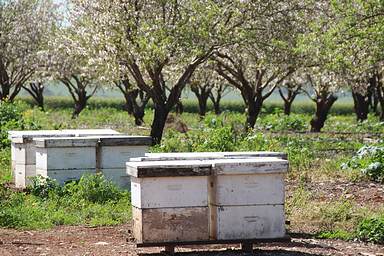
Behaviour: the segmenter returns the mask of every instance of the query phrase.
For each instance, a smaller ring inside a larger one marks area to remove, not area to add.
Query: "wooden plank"
[[[276,173],[284,173],[288,171],[288,161],[286,160],[270,157],[260,158],[238,159],[224,159],[216,160],[213,164],[213,169],[216,175],[228,175],[251,174]]]
[[[41,150],[40,148],[37,148],[36,155],[36,168],[41,169],[53,170],[72,169],[96,169],[96,152],[95,147],[74,147],[72,148],[49,148]]]
[[[103,146],[150,146],[152,143],[152,138],[148,136],[115,136],[111,137],[100,137],[100,145]]]
[[[233,158],[247,158],[270,157],[275,157],[285,159],[287,159],[287,154],[282,152],[254,151],[256,152],[194,152],[172,153],[145,153],[145,157],[137,158],[132,159],[131,161],[160,161],[181,160],[206,160],[210,159]]]
[[[101,147],[99,141],[96,145],[95,150],[95,161],[96,161],[95,165],[96,169],[96,173],[101,173],[102,163],[101,164],[102,160]]]
[[[26,184],[25,183],[25,170],[21,170],[16,167],[15,168],[14,176],[15,186],[17,188],[25,188]]]
[[[144,136],[134,136],[112,135],[92,135],[87,137],[83,136],[75,137],[71,136],[61,137],[37,138],[34,139],[35,146],[38,147],[85,147],[96,146],[97,143],[100,143],[100,146],[121,146],[138,145],[147,146],[151,145],[152,141],[150,137]]]
[[[136,158],[130,161],[161,161],[182,160],[206,160],[211,159],[224,158],[220,153],[216,152],[184,152],[182,153],[147,153],[146,152],[145,157],[140,158]]]
[[[287,153],[281,152],[261,151],[250,151],[246,152],[219,152],[221,153],[218,153],[226,158],[242,158],[261,157],[274,157],[284,159],[286,160],[287,158]]]
[[[208,220],[208,207],[190,207],[188,208],[173,208],[151,209],[137,209],[133,211],[134,215],[140,214],[141,211],[141,233],[137,234],[138,231],[134,231],[135,238],[142,243],[151,242],[167,242],[188,241],[207,240],[209,239]],[[135,222],[140,220],[136,215],[133,219]],[[135,225],[134,223],[135,229],[140,228],[140,225]]]
[[[257,205],[255,206],[224,206],[218,207],[217,239],[220,240],[243,239],[278,238],[285,236],[285,226],[284,205]]]
[[[186,176],[205,176],[209,175],[211,171],[211,167],[200,167],[202,168],[197,167],[193,168],[194,167],[176,168],[160,168],[162,167],[154,168],[149,168],[143,167],[145,168],[141,168],[136,172],[131,169],[127,169],[127,173],[132,176],[141,178],[146,177],[165,177]]]
[[[211,174],[211,164],[212,163],[194,160],[192,161],[164,161],[142,162],[127,162],[127,174],[131,176],[140,178],[151,177],[165,177],[188,176],[207,176]]]
[[[217,176],[213,175],[209,175],[211,176],[208,176],[208,197],[209,217],[209,223],[210,239],[215,240],[217,239]]]
[[[132,207],[132,226],[133,236],[134,238],[137,243],[143,243],[143,221],[142,223],[143,218],[142,209],[140,209],[136,207]]]
[[[100,154],[101,160],[100,168],[104,169],[107,168],[125,168],[126,164],[131,157],[135,157],[142,156],[148,151],[148,146],[138,145],[126,145],[124,146],[101,146]]]
[[[145,209],[148,208],[182,207],[202,207],[208,205],[207,191],[208,187],[208,178],[204,176],[194,176],[192,177],[171,177],[149,178],[139,178],[131,177],[131,195],[132,205],[136,207]]]
[[[13,142],[18,143],[22,143],[31,142],[33,138],[61,137],[75,137],[90,136],[95,135],[93,136],[106,135],[117,135],[121,133],[111,129],[65,129],[63,130],[35,130],[13,131],[8,131],[8,138]]]
[[[16,161],[11,161],[11,166],[12,176],[12,180],[15,184],[16,180],[15,182],[16,174]]]
[[[51,138],[35,138],[34,141],[35,147],[42,148],[56,148],[71,147],[69,148],[76,147],[95,147],[98,142],[98,137],[62,137],[55,138],[49,137]]]
[[[25,130],[23,131],[9,131],[8,136],[11,141],[15,143],[26,143],[31,142],[33,138],[42,137],[49,137],[64,136],[64,134],[59,130]]]
[[[35,164],[35,149],[32,143],[26,143],[22,144],[18,143],[14,143],[14,147],[12,152],[11,152],[13,156],[12,157],[18,165],[19,164]]]
[[[28,185],[31,184],[30,178],[34,176],[35,176],[35,165],[27,165],[21,164],[17,164],[16,163],[14,172],[15,174],[15,186],[18,188],[24,188]]]
[[[274,204],[284,204],[285,198],[284,191],[284,174],[278,173],[274,173],[272,174],[232,175],[220,175],[216,176],[216,204],[220,206],[230,205],[234,206],[239,205]]]

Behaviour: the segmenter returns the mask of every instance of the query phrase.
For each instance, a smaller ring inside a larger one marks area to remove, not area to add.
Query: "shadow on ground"
[[[176,252],[172,255],[179,256],[245,256],[249,255],[262,256],[322,256],[321,254],[317,254],[307,253],[297,251],[277,250],[263,250],[257,249],[252,252],[253,253],[244,252],[240,250],[236,250],[214,251],[210,251],[180,252]],[[141,256],[161,256],[168,255],[165,253],[146,253],[142,254],[138,254]]]

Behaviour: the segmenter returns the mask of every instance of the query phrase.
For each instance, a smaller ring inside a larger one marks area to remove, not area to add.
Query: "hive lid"
[[[214,171],[214,175],[227,175],[250,174],[258,174],[279,173],[283,173],[288,171],[289,164],[287,160],[282,159],[273,157],[259,157],[257,158],[245,158],[219,159],[215,160],[212,166]]]
[[[152,138],[148,136],[126,136],[122,135],[120,136],[116,135],[118,136],[109,137],[105,136],[98,137],[100,138],[100,145],[105,146],[122,146],[137,145],[148,146],[152,144]]]
[[[252,152],[194,152],[172,153],[146,153],[144,157],[131,158],[130,161],[159,161],[182,160],[198,160],[215,159],[219,159],[226,158],[224,159],[237,158],[248,158],[271,157],[275,157],[285,159],[287,159],[287,154],[283,152],[258,151],[257,151]]]
[[[61,136],[65,136],[61,130],[28,130],[26,131],[9,131],[8,133],[8,137],[12,142],[17,143],[24,143],[24,140],[29,139],[31,139],[37,137],[50,137]]]
[[[203,160],[212,159],[223,158],[225,157],[219,154],[221,153],[209,152],[186,152],[184,153],[147,153],[146,152],[145,157],[141,157],[131,158],[130,161],[162,161],[183,160],[200,160],[205,159]]]
[[[60,137],[38,138],[34,138],[35,146],[38,147],[48,148],[59,147],[94,147],[98,145],[101,146],[122,146],[145,145],[151,145],[152,141],[151,137],[145,136],[135,136],[113,135],[104,135],[98,136],[92,135],[94,136],[82,137]]]
[[[14,131],[9,131],[8,137],[12,142],[17,143],[24,143],[30,141],[34,138],[60,137],[80,137],[85,136],[108,135],[117,135],[120,133],[111,129],[74,129],[70,130],[69,128],[65,130],[36,130]]]
[[[219,154],[224,156],[226,158],[241,158],[260,157],[275,157],[285,159],[287,159],[287,153],[282,152],[262,151],[250,151],[248,152],[220,152]]]
[[[33,139],[35,147],[42,148],[48,148],[69,147],[95,147],[100,139],[97,137],[51,137],[45,138],[39,137]]]
[[[255,174],[282,173],[287,172],[288,168],[288,161],[282,159],[271,157],[258,157],[260,158],[228,159],[219,158],[221,159],[187,160],[155,161],[127,162],[127,174],[131,176],[140,178],[149,177],[165,177],[188,176],[228,175]]]
[[[136,162],[126,162],[127,174],[131,176],[139,178],[152,177],[165,177],[188,176],[207,176],[211,174],[212,163],[210,162],[195,160],[185,160],[181,161],[158,161]]]

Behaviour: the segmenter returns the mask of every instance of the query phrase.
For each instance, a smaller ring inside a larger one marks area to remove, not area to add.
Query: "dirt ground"
[[[45,231],[20,231],[8,229],[0,229],[0,256],[33,255],[39,255],[43,256],[50,255],[69,255],[73,256],[82,255],[93,255],[97,256],[104,255],[158,255],[163,248],[137,248],[132,241],[132,237],[130,232],[131,228],[129,224],[112,227],[100,227],[96,228],[82,227],[64,226]],[[367,244],[356,242],[348,242],[336,240],[323,240],[294,236],[291,243],[258,244],[254,246],[254,255],[303,256],[328,255],[345,255],[384,256],[384,247],[379,245]],[[212,245],[208,246],[185,246],[176,248],[177,255],[220,255],[224,256],[241,255],[250,255],[239,251],[239,245]]]

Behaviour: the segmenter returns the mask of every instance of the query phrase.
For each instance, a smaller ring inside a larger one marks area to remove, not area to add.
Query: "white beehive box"
[[[241,240],[272,238],[283,238],[285,234],[284,201],[284,174],[288,168],[287,160],[271,157],[235,158],[227,158],[222,155],[215,159],[210,158],[213,154],[208,159],[196,160],[175,160],[153,161],[153,159],[133,159],[139,161],[127,163],[127,173],[132,176],[131,190],[133,210],[134,228],[134,235],[138,244],[146,244],[177,242],[186,242],[216,240]],[[189,236],[175,228],[172,235],[161,235],[170,232],[170,227],[183,223],[184,220],[192,231]],[[194,226],[188,216],[200,216],[199,220]],[[175,216],[175,221],[170,223],[169,216]],[[169,155],[164,159],[176,159]],[[189,155],[188,159],[194,159],[193,155]],[[208,224],[206,228],[202,227],[203,223]],[[157,224],[151,224],[150,220],[157,222]],[[154,228],[156,232],[148,232]]]
[[[130,188],[130,182],[125,170],[125,162],[131,157],[143,156],[147,150],[152,141],[151,137],[143,136],[114,136],[102,136],[84,137],[38,138],[34,139],[36,151],[36,174],[45,177],[56,179],[61,185],[70,180],[79,179],[84,173],[95,173],[100,172],[107,178],[123,188]]]
[[[134,222],[133,233],[138,243],[148,243],[174,241],[190,241],[205,240],[209,239],[209,213],[207,193],[209,185],[208,180],[208,176],[211,172],[211,164],[205,164],[200,161],[188,161],[188,163],[181,161],[172,161],[152,162],[138,162],[127,163],[127,171],[131,178],[131,197],[133,209],[132,214]]]
[[[284,202],[285,196],[284,175],[288,168],[288,161],[272,157],[256,157],[258,158],[236,159],[220,159],[213,164],[212,190],[211,207],[211,238],[219,240],[253,239],[276,238],[281,238],[285,236],[285,227]]]
[[[11,152],[12,168],[12,172],[16,187],[23,188],[29,183],[29,177],[36,176],[35,169],[35,148],[33,144],[33,139],[40,137],[78,137],[94,135],[118,135],[119,133],[111,129],[83,129],[79,130],[49,130],[27,131],[9,131],[9,138],[11,141]]]

